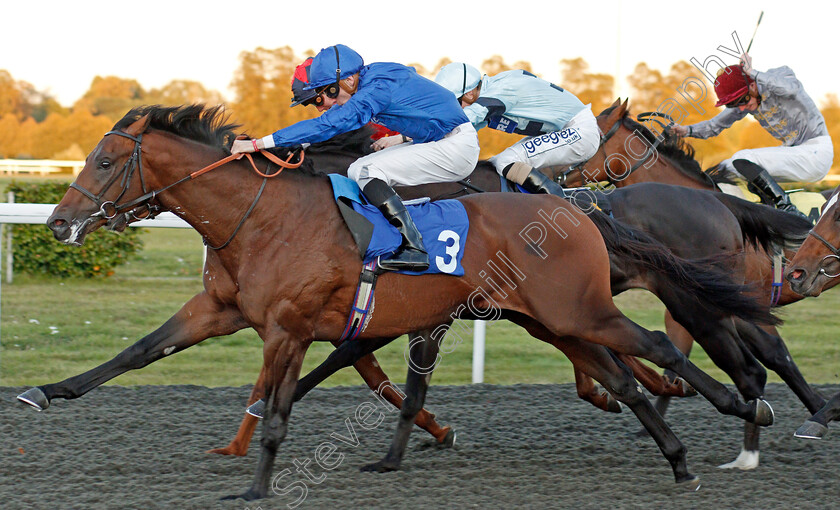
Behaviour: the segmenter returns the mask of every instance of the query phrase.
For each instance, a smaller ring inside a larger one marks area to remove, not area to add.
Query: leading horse
[[[288,170],[269,180],[257,178],[246,161],[229,161],[224,171],[202,172],[228,155],[232,132],[218,109],[192,106],[176,108],[146,107],[132,110],[102,139],[87,158],[84,168],[47,223],[58,240],[77,245],[117,214],[145,206],[175,212],[196,229],[216,253],[211,272],[206,269],[205,290],[191,299],[163,326],[102,365],[64,381],[30,389],[18,398],[41,408],[54,398],[77,398],[114,377],[180,351],[206,339],[251,327],[262,337],[267,403],[259,459],[253,483],[241,497],[255,499],[267,496],[275,456],[285,435],[302,360],[311,342],[340,338],[362,265],[353,240],[335,206],[328,178]],[[613,304],[610,286],[610,265],[601,230],[592,221],[610,222],[603,214],[590,218],[558,197],[485,194],[459,200],[470,221],[470,233],[464,241],[463,276],[383,274],[378,284],[376,312],[356,342],[369,343],[415,331],[429,332],[457,318],[486,317],[491,310],[525,327],[532,335],[564,346],[564,352],[595,375],[639,416],[670,463],[678,483],[697,480],[687,471],[683,446],[607,350],[642,357],[681,375],[721,412],[762,424],[772,423],[772,415],[764,401],[741,402],[737,396],[689,362],[662,333],[648,331],[629,320]],[[491,286],[486,280],[488,262],[492,262],[508,287]],[[418,351],[421,361],[435,358],[437,341],[426,341]],[[413,394],[427,384],[426,376],[410,376],[407,387]],[[403,402],[403,419],[415,414],[421,398]],[[653,246],[659,258],[673,258],[668,251]],[[542,234],[537,239],[520,233],[535,228]],[[556,268],[575,268],[564,275]]]

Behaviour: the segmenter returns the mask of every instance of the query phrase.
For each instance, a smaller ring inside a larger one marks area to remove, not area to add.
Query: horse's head
[[[84,167],[47,221],[47,225],[53,232],[56,239],[66,244],[82,245],[86,235],[104,225],[117,231],[124,229],[127,223],[122,220],[121,215],[127,210],[122,210],[134,181],[133,176],[135,172],[141,172],[140,147],[142,136],[148,126],[149,116],[145,115],[132,123],[124,129],[107,133],[86,159]]]
[[[591,158],[570,168],[566,182],[566,186],[579,185],[594,182],[622,180],[630,166],[623,165],[622,159],[614,156],[617,152],[624,153],[623,145],[630,131],[624,125],[624,120],[628,112],[628,99],[623,102],[618,98],[611,106],[596,117],[599,128],[602,134],[599,148]]]
[[[838,188],[826,204],[818,222],[809,233],[809,237],[801,246],[794,257],[788,264],[788,268],[785,273],[785,277],[794,291],[805,296],[817,296],[823,291],[837,284],[840,276],[840,196]]]

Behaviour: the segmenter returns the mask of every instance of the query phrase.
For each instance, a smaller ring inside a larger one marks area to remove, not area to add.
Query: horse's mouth
[[[65,244],[78,247],[83,245],[87,234],[94,231],[106,223],[103,219],[90,216],[83,220],[57,220],[48,223],[49,227],[53,232],[55,239]]]
[[[800,268],[795,268],[790,270],[786,276],[792,290],[798,294],[809,297],[816,297],[820,295],[823,289],[823,284],[821,276],[819,272],[810,273]]]

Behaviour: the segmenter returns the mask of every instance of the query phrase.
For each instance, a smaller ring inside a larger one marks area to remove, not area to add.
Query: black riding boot
[[[764,198],[774,205],[778,209],[805,217],[796,207],[785,192],[767,171],[760,166],[748,160],[743,159],[733,160],[733,165],[739,173],[750,181]]]
[[[401,200],[394,190],[382,180],[374,179],[365,186],[363,191],[368,200],[380,210],[391,225],[395,226],[402,236],[402,243],[399,249],[387,260],[380,260],[379,265],[385,270],[422,272],[429,268],[429,257],[423,245],[422,237]]]
[[[566,199],[566,194],[561,186],[537,170],[529,167],[522,163],[512,163],[503,169],[503,176],[520,185],[528,192],[534,194],[552,194]],[[523,175],[526,171],[528,175]]]

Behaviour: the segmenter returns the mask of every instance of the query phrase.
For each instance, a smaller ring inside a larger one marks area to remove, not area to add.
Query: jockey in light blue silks
[[[573,94],[526,71],[518,70],[505,71],[494,76],[484,76],[475,68],[465,63],[455,62],[443,67],[434,80],[451,92],[459,101],[472,125],[479,129],[485,126],[510,133],[521,134],[527,136],[490,159],[499,173],[532,193],[551,193],[564,196],[562,188],[535,169],[551,166],[570,166],[592,158],[600,145],[600,132],[589,105],[585,105]]]
[[[451,94],[441,86],[417,74],[414,69],[397,63],[373,63],[365,66],[361,55],[341,44],[322,49],[313,59],[307,73],[296,77],[310,80],[304,89],[316,91],[318,100],[311,100],[323,115],[314,119],[304,120],[259,139],[234,141],[232,148],[234,153],[324,141],[336,135],[360,128],[371,121],[401,133],[402,143],[360,158],[349,167],[348,176],[359,183],[366,197],[399,231],[403,238],[402,246],[390,259],[380,261],[380,267],[391,270],[423,272],[429,265],[429,258],[420,235],[406,209],[391,186],[398,185],[407,186],[460,180],[469,175],[477,163],[479,148],[476,132]]]

